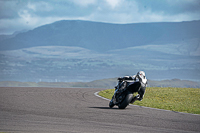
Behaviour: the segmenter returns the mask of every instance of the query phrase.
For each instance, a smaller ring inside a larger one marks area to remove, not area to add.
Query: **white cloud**
[[[27,6],[28,8],[34,11],[36,11],[36,5],[35,4],[31,4],[30,1]]]
[[[123,0],[105,0],[111,7],[113,9],[118,6],[122,1],[123,3]]]
[[[80,6],[88,7],[87,6],[89,5],[97,3],[96,2],[96,0],[71,0],[72,2]]]
[[[40,1],[36,3],[35,2],[33,3],[34,2],[29,2],[27,6],[27,8],[32,10],[35,11],[50,11],[54,9],[53,6],[48,3],[43,1]]]
[[[18,14],[22,20],[24,20],[27,24],[31,19],[31,15],[28,10],[20,10],[18,13]]]

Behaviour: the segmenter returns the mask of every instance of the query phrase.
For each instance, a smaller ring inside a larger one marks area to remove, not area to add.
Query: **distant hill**
[[[106,88],[110,89],[114,88],[117,84],[117,78],[113,78],[109,79],[105,79],[97,80],[89,82],[36,82],[25,82],[7,81],[1,81],[0,83],[0,87],[58,87],[62,88],[73,87],[81,87],[86,88],[84,87],[95,88]],[[168,80],[156,81],[148,80],[148,87],[171,87],[188,88],[200,88],[200,82],[197,82],[186,80],[172,79],[174,80]]]
[[[0,50],[14,50],[23,48],[27,48],[39,46],[75,46],[97,51],[98,52],[103,52],[116,49],[121,49],[129,47],[140,46],[152,44],[160,45],[167,44],[175,43],[179,43],[193,39],[200,39],[200,21],[183,22],[157,23],[150,23],[128,24],[113,24],[96,22],[84,21],[79,21],[73,20],[71,21],[67,20],[63,20],[50,24],[41,26],[32,30],[22,33],[17,35],[12,38],[5,39],[0,42]]]
[[[43,82],[87,82],[106,78],[117,77],[127,75],[132,75],[136,73],[140,70],[144,70],[146,72],[148,79],[155,80],[176,79],[200,81],[200,21],[153,23],[114,24],[87,21],[71,20],[63,20],[38,27],[34,29],[13,35],[7,36],[0,36],[0,81]]]
[[[28,30],[24,30],[20,31],[17,31],[10,35],[0,35],[0,41],[4,40],[15,37],[16,35],[27,31]]]

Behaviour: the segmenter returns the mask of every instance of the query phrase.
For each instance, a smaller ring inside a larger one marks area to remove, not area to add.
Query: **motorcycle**
[[[109,103],[109,107],[111,108],[115,106],[116,105],[117,105],[119,109],[125,109],[129,104],[130,103],[136,102],[134,101],[137,100],[138,97],[139,99],[139,95],[138,95],[134,97],[133,98],[133,93],[138,92],[140,88],[141,84],[138,80],[137,82],[131,79],[123,78],[118,78],[118,85],[115,87],[115,91],[113,96],[110,102]]]

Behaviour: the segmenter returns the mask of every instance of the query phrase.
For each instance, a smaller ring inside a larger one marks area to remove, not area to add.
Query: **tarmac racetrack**
[[[56,133],[60,132],[64,133],[91,132],[99,133],[118,132],[125,132],[123,133],[132,132],[141,133],[145,132],[152,133],[167,133],[171,132],[178,133],[195,133],[200,132],[200,115],[196,115],[153,109],[134,106],[128,106],[125,110],[121,110],[115,107],[111,110],[108,106],[109,101],[101,98],[94,95],[95,92],[102,90],[103,89],[83,88],[32,88],[20,87],[22,88],[0,87],[0,132],[39,133]]]

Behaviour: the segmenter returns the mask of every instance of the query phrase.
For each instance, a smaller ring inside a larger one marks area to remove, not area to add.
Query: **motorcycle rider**
[[[136,100],[142,101],[143,98],[145,93],[145,90],[147,86],[147,80],[145,74],[145,72],[143,71],[139,71],[136,75],[132,76],[126,76],[122,78],[118,78],[119,82],[117,86],[114,88],[118,89],[122,89],[122,90],[126,87],[130,86],[130,85],[134,88],[139,88],[138,93],[139,94],[134,97],[133,98],[131,102],[132,103]],[[129,81],[133,80],[135,82],[123,82],[123,80]]]
[[[140,71],[137,73],[138,74],[133,76],[134,78],[133,77],[134,81],[140,80],[139,81],[141,84],[140,88],[138,92],[138,95],[134,97],[132,101],[133,103],[134,101],[133,100],[137,100],[141,101],[143,99],[147,85],[147,79],[145,75],[145,72],[144,71]]]

